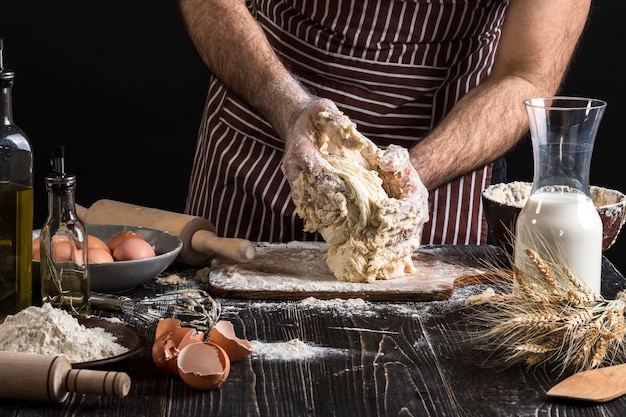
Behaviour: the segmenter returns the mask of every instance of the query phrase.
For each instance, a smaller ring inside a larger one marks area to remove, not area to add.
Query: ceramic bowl
[[[142,235],[146,241],[152,245],[157,256],[141,260],[119,261],[108,263],[97,263],[89,264],[90,286],[92,291],[107,293],[120,293],[132,290],[138,286],[149,281],[165,270],[176,258],[181,250],[183,243],[178,237],[170,233],[147,228],[116,225],[85,225],[88,234],[93,235],[107,243],[115,235],[123,231],[133,231]],[[40,287],[40,261],[33,261],[33,287]],[[38,235],[37,231],[34,235]]]
[[[512,240],[515,233],[515,224],[517,217],[530,193],[532,185],[530,182],[516,182],[493,184],[483,191],[482,196],[483,205],[486,219],[492,234],[497,243],[511,255],[513,252]],[[618,191],[597,186],[590,186],[590,194],[602,221],[603,229],[603,246],[601,250],[605,251],[613,245],[625,221],[626,213],[626,195]]]

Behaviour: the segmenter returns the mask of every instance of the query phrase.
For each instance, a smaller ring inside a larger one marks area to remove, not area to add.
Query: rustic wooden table
[[[72,394],[64,404],[44,404],[10,400],[0,400],[0,416],[38,417],[51,416],[204,416],[434,416],[618,416],[626,410],[626,397],[602,404],[548,399],[545,394],[549,388],[567,376],[540,369],[531,370],[518,366],[503,369],[483,367],[486,355],[468,342],[472,333],[462,308],[467,295],[484,290],[484,286],[474,285],[456,290],[449,300],[425,302],[364,302],[359,305],[347,303],[307,303],[300,301],[277,301],[218,299],[222,307],[221,319],[232,321],[238,335],[251,341],[265,342],[273,346],[296,339],[307,344],[313,356],[307,358],[290,356],[274,359],[258,352],[233,364],[228,378],[220,389],[204,392],[191,389],[179,379],[161,374],[153,364],[150,351],[154,337],[154,326],[133,322],[147,336],[148,342],[145,350],[134,358],[103,368],[128,372],[132,379],[132,387],[127,398],[115,398]],[[623,277],[606,258],[603,265],[604,291],[606,296],[613,296],[626,285]],[[151,282],[127,296],[138,297],[172,289]],[[168,271],[185,277],[191,282],[196,270],[171,267]],[[491,246],[476,251],[493,251]],[[129,316],[115,314],[129,321]],[[100,315],[110,314],[96,311]]]

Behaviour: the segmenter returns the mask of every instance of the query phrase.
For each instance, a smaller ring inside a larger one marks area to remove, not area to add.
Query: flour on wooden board
[[[77,319],[65,311],[54,307],[46,302],[42,307],[31,306],[14,315],[9,315],[0,326],[0,351],[22,352],[46,355],[55,355],[64,354],[72,363],[86,362],[108,358],[127,352],[127,348],[117,343],[115,336],[103,329],[98,327],[88,328],[80,324]]]
[[[456,277],[483,274],[486,270],[479,265],[465,265],[448,259],[448,252],[434,247],[423,247],[414,259],[416,271],[397,278],[372,282],[347,282],[337,280],[330,272],[324,261],[324,247],[312,248],[298,248],[280,245],[257,247],[257,257],[249,263],[241,264],[232,264],[228,262],[214,262],[211,267],[210,280],[211,286],[222,291],[248,293],[253,292],[288,293],[349,294],[365,294],[370,293],[385,294],[432,293],[453,284]]]

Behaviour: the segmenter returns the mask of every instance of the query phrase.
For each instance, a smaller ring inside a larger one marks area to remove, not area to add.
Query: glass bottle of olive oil
[[[3,39],[0,38],[0,318],[16,313],[32,303],[32,247],[33,207],[33,162],[30,142],[22,130],[13,122],[12,111],[12,90],[15,73],[3,67]]]

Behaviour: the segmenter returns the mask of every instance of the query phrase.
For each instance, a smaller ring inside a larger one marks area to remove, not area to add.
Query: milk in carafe
[[[538,270],[526,251],[531,250],[541,257],[543,261],[559,267],[564,266],[597,294],[601,293],[602,241],[602,222],[590,196],[589,187],[589,174],[593,147],[598,127],[607,103],[601,100],[573,97],[532,98],[524,102],[528,117],[533,148],[534,174],[531,194],[519,215],[515,225],[514,266],[522,273],[531,273]]]
[[[530,259],[522,252],[527,248],[534,248],[544,259],[549,260],[554,258],[563,261],[575,275],[585,282],[590,289],[599,294],[601,287],[602,222],[591,198],[581,193],[573,192],[557,192],[550,191],[534,193],[530,196],[523,211],[519,215],[516,227],[515,257],[518,268],[533,268]]]

